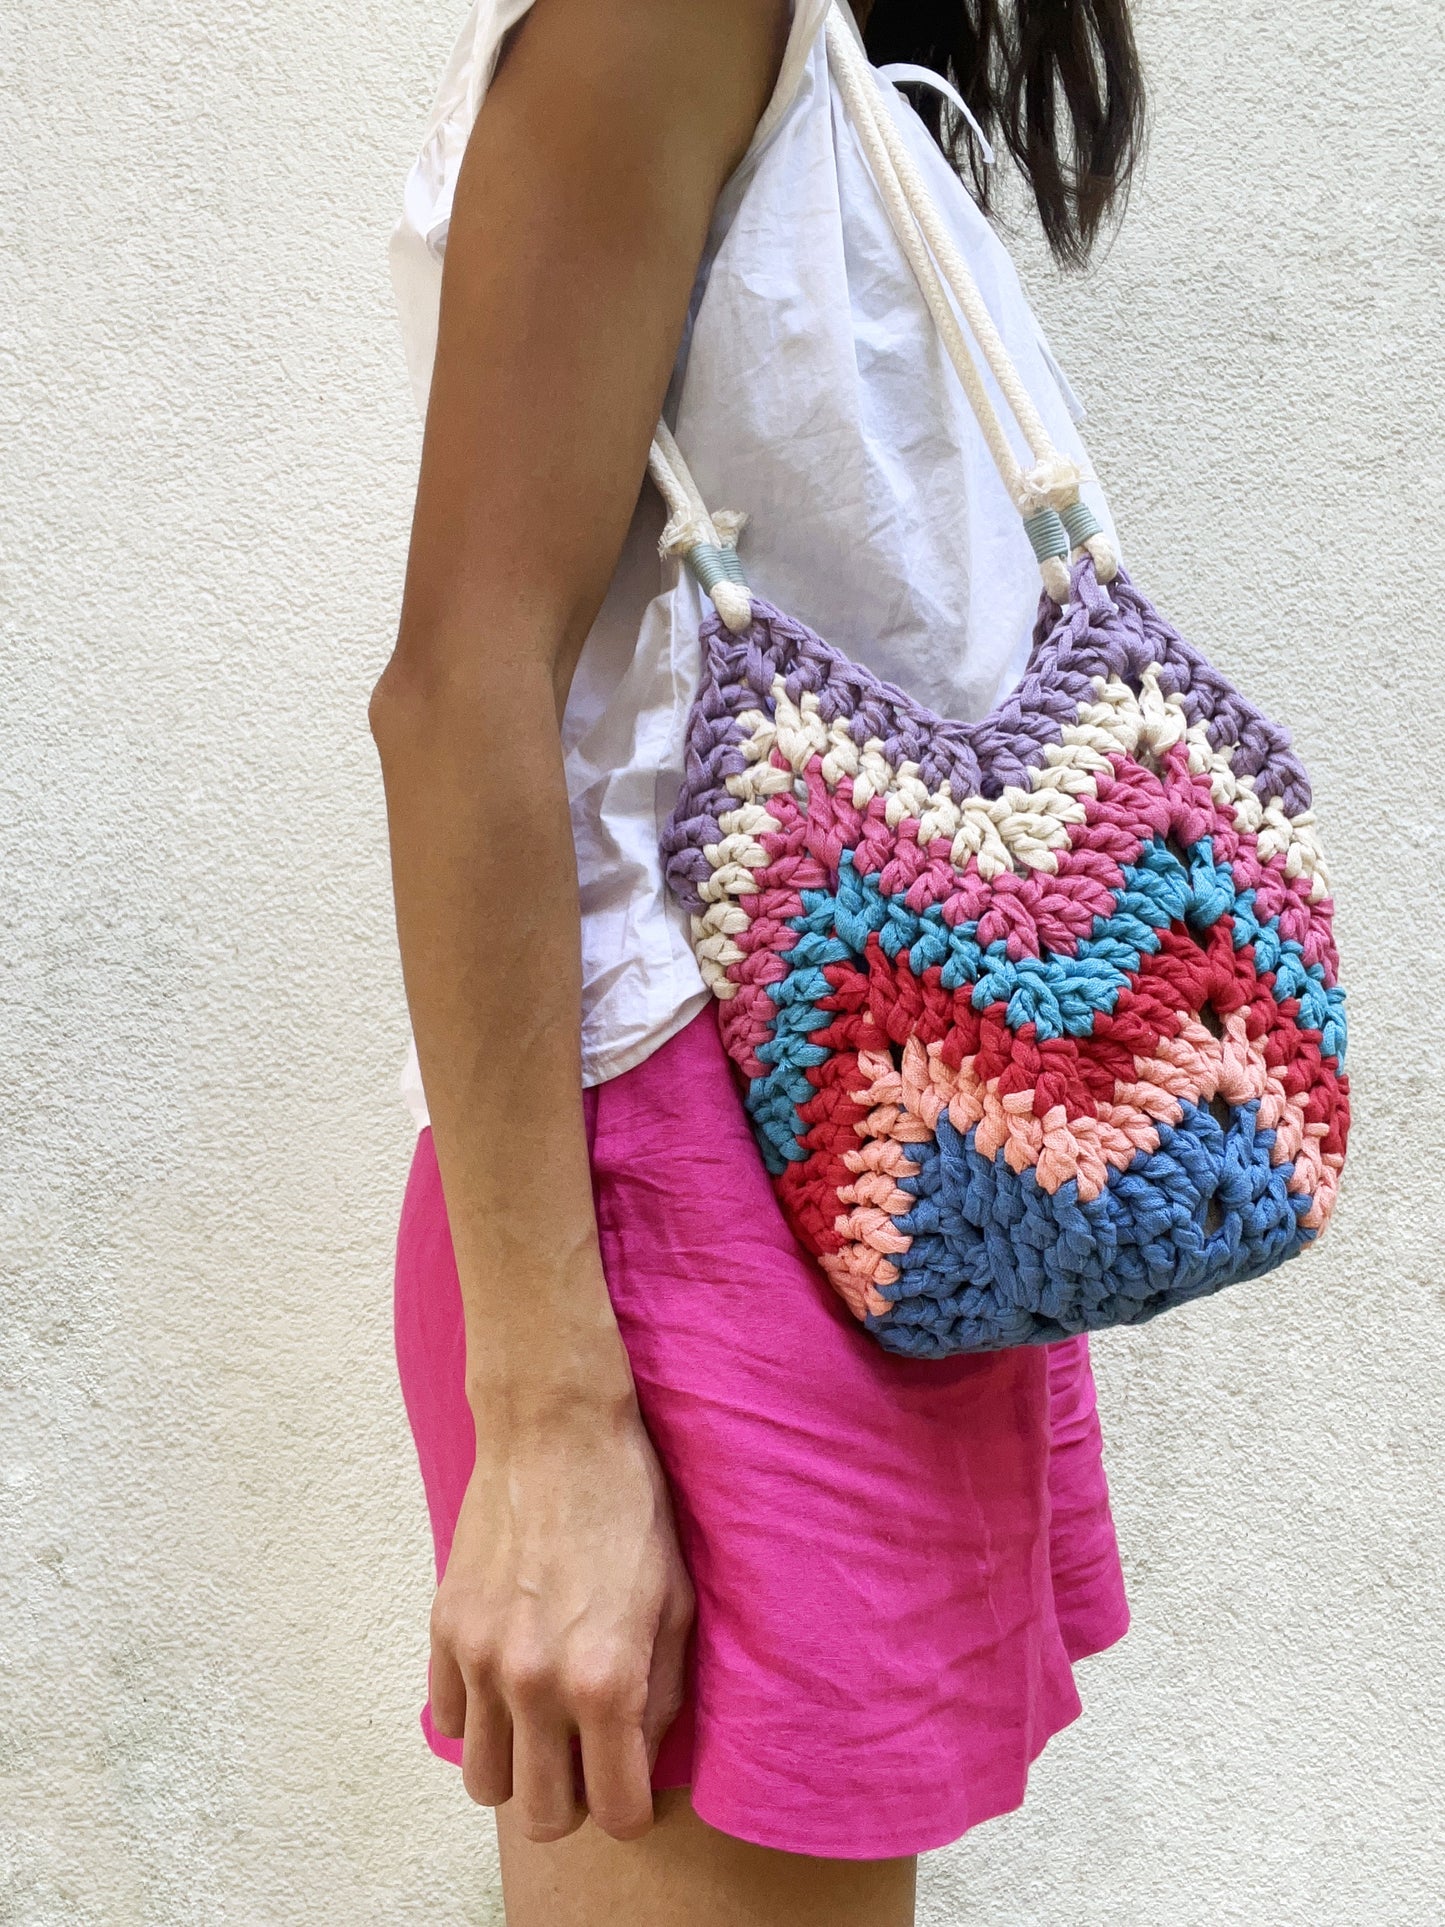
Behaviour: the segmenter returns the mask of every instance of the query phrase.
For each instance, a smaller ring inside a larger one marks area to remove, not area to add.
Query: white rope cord
[[[882,123],[887,118],[870,67],[857,51],[848,28],[830,14],[828,22],[829,49],[839,90],[851,116],[893,229],[907,257],[1011,501],[1018,508],[1035,551],[1045,589],[1061,605],[1070,598],[1070,538],[1051,501],[1038,499],[1038,469],[1024,472],[986,388],[983,377],[898,172]],[[1077,499],[1077,477],[1071,467],[1072,499]]]
[[[661,539],[661,546],[669,553],[680,536],[695,542],[716,541],[716,531],[696,484],[666,423],[659,420],[649,452],[649,470],[669,511],[669,520]]]
[[[729,631],[739,633],[752,621],[752,598],[736,555],[738,538],[747,518],[742,512],[723,510],[710,513],[673,435],[665,422],[659,419],[649,453],[648,468],[670,514],[658,544],[661,554],[683,560],[712,600]]]
[[[985,387],[972,352],[917,225],[909,211],[887,149],[877,129],[870,84],[861,80],[856,67],[844,66],[838,73],[839,87],[859,134],[896,232],[1011,499],[1018,504],[1026,495],[1024,473]],[[660,422],[649,465],[671,514],[663,539],[664,553],[679,555],[694,545],[711,541],[706,508],[670,431]],[[1052,587],[1065,587],[1056,574]],[[830,17],[830,37],[836,25]]]
[[[878,89],[875,75],[854,38],[833,8],[826,22],[828,54],[861,133],[865,118],[886,146],[894,178],[878,182],[895,229],[906,214],[916,221],[982,351],[1004,397],[1037,461],[1058,457],[1056,448],[1002,341],[971,272],[938,213],[924,179]]]
[[[1017,502],[1023,487],[1023,471],[986,389],[968,342],[910,207],[879,124],[870,75],[865,79],[853,61],[839,60],[835,74],[896,236],[903,248],[1011,498]],[[830,15],[827,23],[830,57],[836,42],[847,40],[849,54],[855,51],[844,28]]]
[[[1063,577],[1050,564],[1048,549],[1051,534],[1060,555],[1092,554],[1101,581],[1113,580],[1118,562],[1092,511],[1080,501],[1081,474],[1076,464],[1057,449],[997,329],[968,264],[949,231],[900,130],[853,29],[835,1],[825,24],[829,59],[856,122],[891,223],[911,262],[916,260],[908,228],[916,223],[964,316],[1035,459],[1035,466],[1016,481],[1007,466],[998,463],[1003,481],[1025,521],[1050,593],[1062,602]],[[996,445],[974,397],[980,391],[965,379],[964,386],[997,462]],[[875,157],[876,141],[886,149],[891,168],[881,169]],[[928,287],[920,280],[925,297],[933,308]],[[1047,512],[1060,516],[1060,527]]]
[[[1089,552],[1102,581],[1112,580],[1118,565],[1093,513],[1079,498],[1081,475],[1076,463],[1058,451],[996,327],[967,263],[948,230],[882,94],[881,83],[836,0],[826,20],[827,50],[836,83],[856,129],[896,238],[902,247],[1009,496],[1023,518],[1048,594],[1062,606],[1070,597],[1068,558]],[[660,546],[664,554],[682,557],[712,599],[728,628],[737,633],[751,621],[751,599],[736,556],[737,535],[746,518],[729,510],[710,515],[671,431],[659,421],[649,457],[649,470],[670,510]],[[1025,471],[995,408],[959,317],[961,311],[1035,462]]]

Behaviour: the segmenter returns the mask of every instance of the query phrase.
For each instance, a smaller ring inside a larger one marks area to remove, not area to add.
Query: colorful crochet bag
[[[680,796],[663,839],[668,882],[684,905],[756,1135],[789,1221],[852,1311],[889,1350],[923,1358],[1032,1343],[1149,1317],[1280,1265],[1320,1234],[1336,1197],[1349,1119],[1344,1020],[1328,891],[1304,774],[1286,736],[1176,633],[1115,563],[1067,462],[1054,450],[847,25],[828,20],[829,61],[895,226],[1042,565],[1045,590],[1027,674],[991,715],[972,725],[940,718],[748,592],[736,552],[737,516],[710,517],[665,426],[650,466],[673,511],[665,540],[713,596]],[[1036,458],[1023,472],[985,390],[957,317],[961,312]]]

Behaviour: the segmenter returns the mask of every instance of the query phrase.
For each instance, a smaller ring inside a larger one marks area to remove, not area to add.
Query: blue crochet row
[[[804,1072],[825,1062],[831,1054],[828,1047],[811,1043],[811,1034],[832,1024],[834,1014],[819,1007],[820,1000],[833,994],[822,967],[834,963],[859,963],[855,954],[844,943],[822,933],[806,932],[784,960],[790,967],[788,975],[768,988],[777,1011],[768,1040],[757,1048],[758,1059],[774,1067],[764,1076],[751,1079],[745,1102],[766,1167],[773,1176],[779,1175],[787,1163],[810,1155],[798,1140],[805,1129],[798,1108],[817,1094]]]
[[[1158,1150],[1140,1154],[1092,1200],[1081,1200],[1072,1180],[1050,1195],[1031,1170],[1015,1174],[1002,1154],[986,1159],[943,1116],[934,1141],[908,1147],[921,1172],[899,1183],[918,1203],[894,1221],[914,1242],[898,1259],[899,1280],[879,1288],[894,1308],[866,1321],[887,1349],[917,1358],[1054,1341],[1079,1332],[1147,1320],[1162,1311],[1272,1269],[1315,1236],[1301,1224],[1311,1200],[1288,1192],[1293,1165],[1269,1163],[1276,1134],[1256,1128],[1257,1103],[1237,1107],[1223,1128],[1207,1108],[1185,1103],[1178,1127],[1161,1126]]]
[[[1272,976],[1270,987],[1277,1002],[1299,999],[1301,1028],[1320,1032],[1322,1053],[1343,1065],[1347,1040],[1342,989],[1327,984],[1322,966],[1306,962],[1300,944],[1280,935],[1277,917],[1262,923],[1254,916],[1255,890],[1236,893],[1229,864],[1214,864],[1211,838],[1194,845],[1188,870],[1162,839],[1144,844],[1138,865],[1126,866],[1110,915],[1095,917],[1090,936],[1079,943],[1076,952],[1010,960],[1003,939],[981,948],[976,940],[978,924],[970,919],[949,930],[938,904],[915,914],[902,898],[883,893],[879,873],[859,874],[848,851],[841,857],[837,891],[802,891],[804,915],[791,921],[800,932],[837,933],[860,964],[870,935],[876,932],[883,952],[895,960],[905,949],[914,975],[939,965],[943,987],[951,991],[972,983],[975,1009],[1004,1001],[1012,1030],[1034,1022],[1041,1038],[1089,1035],[1097,1012],[1112,1013],[1122,990],[1139,971],[1144,955],[1158,953],[1160,933],[1177,920],[1202,933],[1226,914],[1233,916],[1233,948],[1254,944],[1256,970]]]

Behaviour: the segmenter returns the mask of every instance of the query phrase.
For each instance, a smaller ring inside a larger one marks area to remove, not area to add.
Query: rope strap
[[[739,512],[722,510],[710,514],[667,423],[659,420],[649,452],[649,471],[670,513],[659,543],[660,553],[681,560],[710,597],[728,630],[740,634],[752,621],[752,598],[737,553],[737,542],[747,517]]]
[[[1010,499],[1019,511],[1048,595],[1062,607],[1070,598],[1069,559],[1089,553],[1101,583],[1113,580],[1118,564],[1098,519],[1079,494],[1081,475],[1075,463],[1057,449],[1000,335],[967,262],[948,229],[895,119],[885,82],[869,63],[851,16],[834,0],[824,24],[829,65],[877,185],[881,199]],[[659,550],[682,561],[712,600],[728,630],[738,634],[751,623],[751,595],[736,549],[745,516],[729,511],[709,512],[670,429],[659,421],[649,456],[649,470],[670,512]],[[970,336],[1031,453],[1032,467],[1024,470],[988,391]]]

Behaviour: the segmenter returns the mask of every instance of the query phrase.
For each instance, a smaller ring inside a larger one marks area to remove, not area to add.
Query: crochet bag
[[[829,62],[889,213],[1039,559],[1046,587],[1024,680],[979,723],[941,719],[748,591],[735,548],[741,516],[709,516],[670,433],[660,426],[649,466],[672,511],[663,547],[686,561],[712,598],[679,798],[662,840],[668,883],[684,905],[759,1145],[790,1223],[856,1317],[891,1351],[924,1358],[1038,1342],[1149,1317],[1280,1265],[1320,1234],[1334,1205],[1349,1124],[1345,1029],[1327,886],[1304,773],[1287,738],[1167,623],[1115,562],[1078,490],[1078,471],[1055,451],[924,184],[850,27],[827,20]],[[1023,472],[974,363],[961,313],[1035,457]]]

